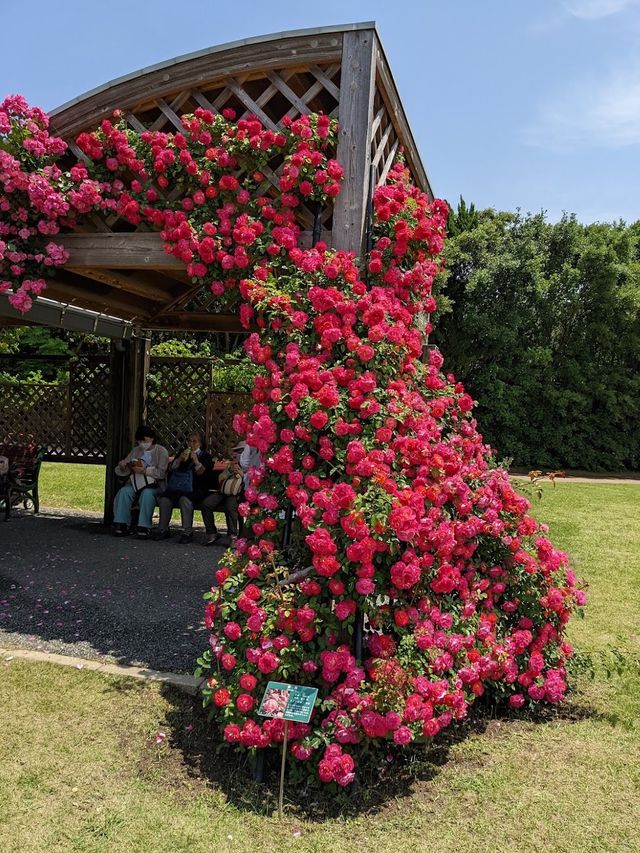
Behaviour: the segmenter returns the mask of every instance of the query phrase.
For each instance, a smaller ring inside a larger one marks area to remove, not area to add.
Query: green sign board
[[[310,719],[319,689],[304,686],[270,681],[267,686],[258,713],[261,716],[277,718],[297,722],[307,723]]]

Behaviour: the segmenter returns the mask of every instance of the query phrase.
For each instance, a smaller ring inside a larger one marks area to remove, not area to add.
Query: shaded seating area
[[[41,464],[45,452],[32,435],[11,434],[6,436],[0,445],[0,509],[3,513],[5,522],[9,520],[12,508],[21,505],[24,509],[31,508],[36,515],[39,511],[39,479]]]
[[[38,516],[20,511],[2,529],[0,539],[0,646],[15,646],[172,671],[192,672],[194,660],[207,642],[203,620],[202,591],[210,588],[216,565],[225,548],[178,548],[166,542],[140,541],[130,537],[119,539],[111,536],[99,517],[43,510]]]
[[[221,492],[220,475],[231,462],[227,459],[218,459],[214,461],[211,484],[211,488],[207,493],[191,496],[189,500],[192,512],[200,514],[203,522],[206,526],[206,510],[203,506],[204,500],[212,495],[219,496],[219,500],[210,512],[213,517],[218,516],[224,516],[227,535],[232,532],[233,526],[230,522],[229,513],[225,504],[229,496]],[[139,508],[139,496],[136,496],[131,507],[131,521],[128,533],[134,534],[138,525]],[[205,543],[210,545],[216,544],[219,538],[221,545],[230,544],[226,541],[222,541],[223,535],[217,527],[217,521],[214,521],[216,540]],[[236,520],[237,535],[242,535],[244,527],[244,518],[238,514]],[[180,503],[175,500],[172,516],[174,523],[180,514]],[[244,488],[239,493],[233,497],[236,506],[243,500]],[[127,480],[115,474],[115,479],[118,486],[123,485]],[[157,519],[160,494],[158,499],[154,517]],[[169,539],[169,535],[159,537],[155,535],[151,538]],[[159,530],[156,526],[154,534]]]

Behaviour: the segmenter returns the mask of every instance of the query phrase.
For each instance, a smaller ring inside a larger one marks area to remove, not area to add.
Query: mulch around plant
[[[203,622],[203,595],[214,583],[214,571],[225,547],[203,547],[204,530],[197,530],[192,544],[179,546],[176,536],[163,542],[141,541],[134,537],[114,538],[95,515],[60,515],[51,510],[37,517],[30,513],[16,512],[8,522],[0,521],[0,646],[13,646],[177,672],[193,672],[196,657],[207,647],[207,634]]]

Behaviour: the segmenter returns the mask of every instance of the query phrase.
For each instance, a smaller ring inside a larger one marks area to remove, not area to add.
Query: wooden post
[[[115,495],[116,485],[114,474],[114,468],[118,461],[123,458],[123,449],[125,445],[124,428],[123,430],[125,356],[128,342],[112,339],[110,347],[109,380],[109,406],[107,428],[107,441],[104,508],[103,519],[105,524],[110,524],[113,520],[113,499]]]
[[[140,423],[144,423],[146,415],[146,376],[148,372],[150,340],[146,339],[112,340],[110,352],[110,377],[109,406],[105,485],[105,497],[103,518],[106,525],[113,521],[113,500],[117,486],[114,473],[115,466],[131,449],[136,428]]]
[[[339,113],[340,125],[337,158],[345,170],[344,182],[334,208],[333,219],[332,246],[337,249],[356,252],[358,256],[362,255],[365,233],[365,224],[371,156],[371,125],[375,88],[376,54],[375,29],[344,32],[343,37]]]
[[[133,445],[134,435],[138,426],[146,422],[147,406],[146,379],[149,369],[150,339],[138,338],[130,341],[125,382],[125,404],[127,408],[128,437],[129,447]]]

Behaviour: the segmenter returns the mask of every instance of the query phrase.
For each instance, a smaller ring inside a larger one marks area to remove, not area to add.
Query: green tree
[[[624,223],[583,225],[569,214],[553,225],[542,215],[525,215],[487,210],[477,212],[462,201],[452,218],[446,251],[447,265],[438,282],[440,313],[436,320],[434,338],[446,357],[446,364],[479,402],[476,415],[486,439],[517,466],[584,468],[590,470],[634,469],[640,466],[640,222],[628,227]]]

